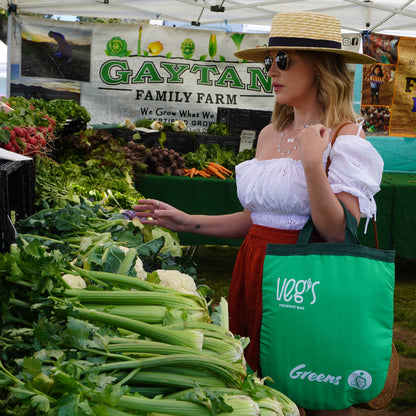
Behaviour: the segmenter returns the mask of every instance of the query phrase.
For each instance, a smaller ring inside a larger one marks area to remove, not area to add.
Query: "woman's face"
[[[314,65],[299,54],[292,51],[287,51],[289,62],[287,69],[283,70],[278,67],[275,61],[277,52],[271,52],[270,54],[272,65],[267,73],[272,79],[272,84],[276,99],[279,104],[292,105],[295,109],[307,105],[315,104],[317,98],[318,78],[317,79],[318,71]]]
[[[376,74],[380,74],[380,69],[378,66],[374,68],[374,73]]]

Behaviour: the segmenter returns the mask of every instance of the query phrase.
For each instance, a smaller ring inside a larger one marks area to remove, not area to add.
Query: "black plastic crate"
[[[253,116],[252,114],[253,120],[253,130],[256,130],[257,133],[261,131],[264,127],[271,123],[272,113],[271,111],[270,111],[253,110]]]
[[[135,141],[144,145],[148,148],[150,148],[159,145],[159,141],[161,136],[161,132],[143,132],[139,131],[138,133],[140,134],[140,139],[136,139]]]
[[[65,123],[62,127],[58,133],[58,135],[66,135],[73,134],[86,129],[87,128],[87,124],[84,120],[79,118],[80,119],[67,119]]]
[[[186,132],[170,132],[166,132],[166,139],[162,146],[168,149],[172,149],[179,153],[185,154],[191,152],[195,152],[197,148],[197,142],[196,135],[192,133]]]
[[[0,251],[4,253],[10,249],[10,246],[16,238],[16,231],[14,225],[16,222],[34,213],[35,187],[35,167],[32,160],[18,161],[0,160]]]
[[[100,130],[103,130],[109,133],[115,138],[120,138],[125,140],[126,141],[130,141],[135,133],[136,133],[136,131],[126,128],[104,128]]]
[[[133,140],[133,139],[139,143],[143,144],[148,148],[158,145],[161,134],[160,132],[148,132],[138,131],[126,128],[101,128],[105,131],[112,135],[113,137],[118,139],[122,139],[126,142]],[[140,136],[140,139],[134,139],[133,137],[137,132]]]
[[[267,111],[244,109],[239,109],[219,107],[217,111],[217,123],[219,123],[227,125],[230,134],[240,134],[242,130],[255,130],[257,135],[261,130],[263,128],[270,123],[272,115],[272,111]]]

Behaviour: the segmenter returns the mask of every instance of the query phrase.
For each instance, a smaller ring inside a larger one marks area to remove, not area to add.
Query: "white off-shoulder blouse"
[[[288,230],[299,230],[304,226],[310,214],[310,205],[302,162],[288,158],[278,158],[280,159],[263,160],[251,159],[236,166],[236,173],[237,195],[243,207],[250,211],[253,224]],[[334,193],[346,192],[358,197],[361,217],[367,217],[367,222],[376,212],[376,204],[373,196],[380,190],[380,185],[384,164],[382,158],[371,144],[357,135],[339,135],[333,147],[329,144],[323,155],[323,164],[325,168],[328,154],[330,154],[331,163],[329,168],[328,179]]]

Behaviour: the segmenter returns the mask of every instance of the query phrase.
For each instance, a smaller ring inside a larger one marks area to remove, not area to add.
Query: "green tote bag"
[[[366,403],[373,399],[381,392],[386,381],[392,350],[393,300],[395,276],[394,251],[375,249],[358,244],[356,220],[343,206],[347,222],[345,243],[310,243],[314,228],[311,218],[302,230],[296,245],[269,244],[265,256],[262,287],[263,308],[260,341],[260,363],[262,375],[271,378],[265,382],[286,394],[299,405],[307,409],[334,410],[347,408],[355,404]]]

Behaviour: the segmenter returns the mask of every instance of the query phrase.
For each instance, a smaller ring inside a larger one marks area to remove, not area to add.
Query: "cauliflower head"
[[[65,274],[62,277],[63,279],[71,288],[76,289],[85,289],[87,286],[85,281],[81,276],[70,274]]]
[[[198,295],[198,294],[195,282],[192,276],[182,273],[177,270],[168,270],[158,269],[154,271],[156,271],[160,280],[160,285],[172,288],[187,294]]]

